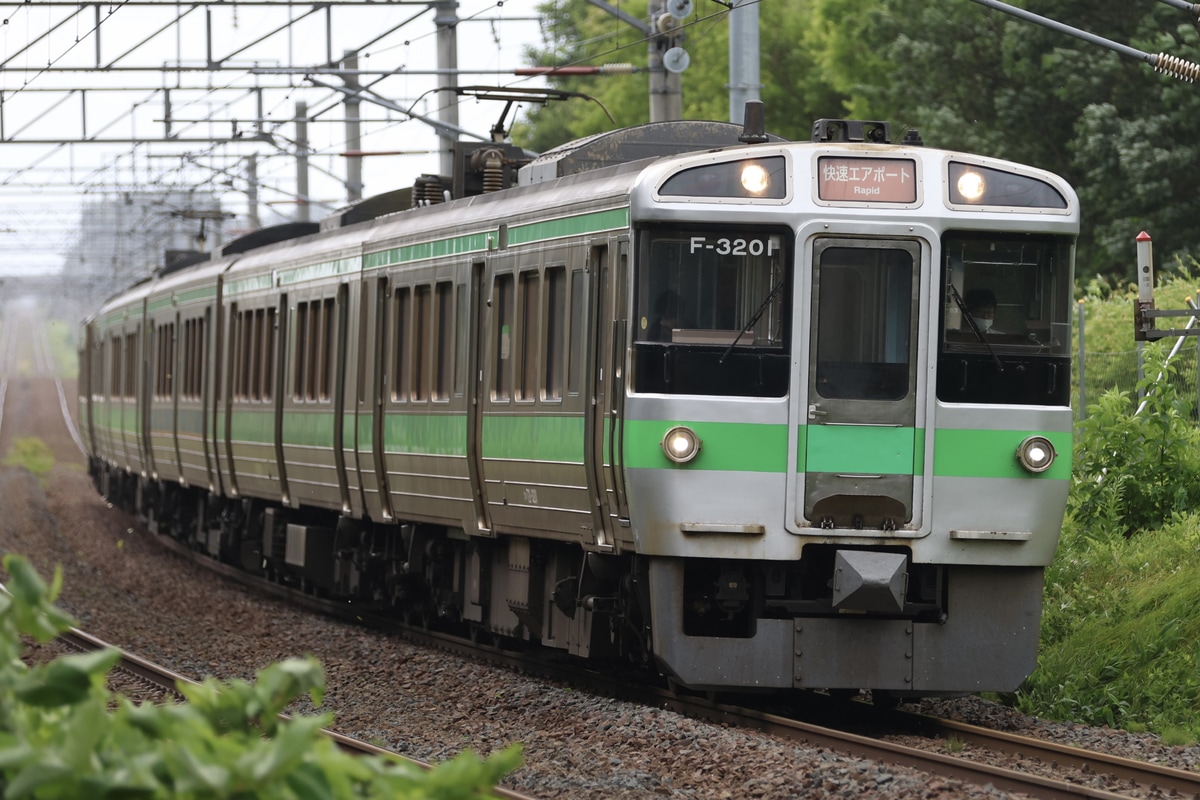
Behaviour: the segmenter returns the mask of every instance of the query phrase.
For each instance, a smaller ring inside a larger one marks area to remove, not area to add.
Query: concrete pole
[[[678,120],[682,118],[682,103],[681,74],[667,71],[663,62],[663,55],[673,44],[674,37],[660,31],[657,26],[659,20],[666,12],[664,0],[651,0],[649,7],[648,64],[649,96],[649,122],[656,122]]]
[[[759,12],[756,0],[733,0],[733,7],[729,16],[730,121],[739,124],[743,123],[745,101],[761,99],[759,25]]]
[[[309,174],[307,128],[307,103],[303,101],[297,101],[295,107],[297,158],[296,160],[297,174],[296,182],[297,188],[297,210],[294,221],[305,222],[310,222],[309,191]]]
[[[247,212],[248,222],[252,230],[261,228],[261,221],[258,206],[257,156],[254,154],[247,156],[246,175],[248,184],[247,191]]]
[[[361,87],[358,78],[354,71],[358,69],[358,62],[356,50],[344,50],[343,68],[348,71],[342,76],[348,93],[345,101],[346,129],[346,149],[354,153],[360,153],[362,147],[360,125],[360,101],[353,93]],[[346,182],[348,202],[352,204],[362,199],[363,186],[362,173],[362,155],[352,155],[347,157],[346,165],[347,175]]]
[[[456,12],[457,0],[441,0],[435,4],[435,20],[437,40],[438,78],[438,120],[458,128],[458,95],[453,91],[457,80],[457,46],[456,27],[458,20]],[[439,132],[440,174],[452,179],[454,174],[454,148],[456,137],[443,131]]]

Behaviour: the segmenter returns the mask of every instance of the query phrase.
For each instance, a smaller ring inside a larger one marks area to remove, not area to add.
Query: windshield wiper
[[[782,280],[774,286],[749,321],[746,326],[741,329],[738,334],[723,353],[718,362],[719,364],[723,364],[725,360],[744,335],[752,329],[757,324],[767,307],[775,296],[786,283]]]
[[[995,362],[999,372],[1004,372],[1004,364],[995,351],[968,311],[962,298],[953,283],[947,284],[952,297],[970,328],[980,342],[984,344],[989,353]]]

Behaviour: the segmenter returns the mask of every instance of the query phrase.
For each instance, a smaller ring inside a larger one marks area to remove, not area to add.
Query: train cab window
[[[937,395],[942,401],[999,404],[1065,405],[1069,404],[1072,293],[1071,274],[1073,247],[1070,238],[1045,235],[953,232],[944,235],[941,271],[941,331],[938,366]]]
[[[774,397],[786,395],[788,383],[791,281],[791,234],[786,229],[691,226],[685,228],[651,229],[640,233],[635,281],[634,392]]]

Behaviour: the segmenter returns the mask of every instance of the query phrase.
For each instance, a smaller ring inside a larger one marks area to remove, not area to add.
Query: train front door
[[[811,301],[807,330],[807,371],[799,376],[805,388],[793,434],[796,438],[797,466],[792,524],[798,528],[836,529],[840,535],[888,536],[919,529],[922,466],[924,462],[923,427],[916,424],[923,395],[918,380],[921,280],[924,257],[919,243],[915,241],[824,237],[813,239],[808,250]]]

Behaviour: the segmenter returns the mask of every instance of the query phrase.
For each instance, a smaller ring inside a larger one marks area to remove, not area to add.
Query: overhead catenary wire
[[[1163,53],[1151,54],[1054,20],[996,0],[972,0],[978,4],[1074,37],[1111,50],[1128,57],[1150,64],[1155,70],[1189,82],[1200,80],[1200,65],[1181,58]]]

